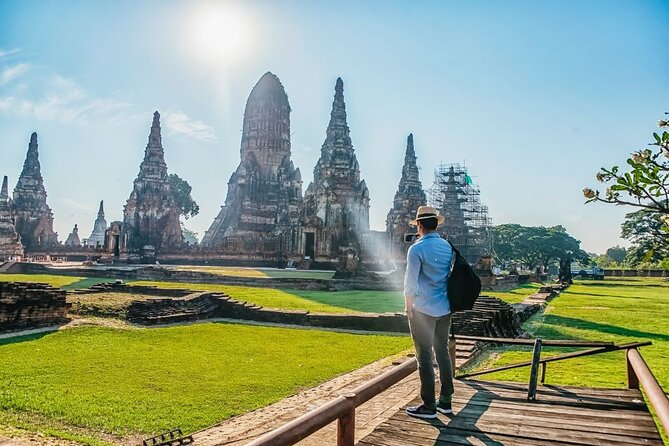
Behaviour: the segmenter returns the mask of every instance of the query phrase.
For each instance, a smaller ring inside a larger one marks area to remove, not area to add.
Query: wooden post
[[[541,352],[542,343],[541,339],[536,339],[535,342],[533,352],[533,357],[531,366],[529,387],[528,392],[528,401],[536,401],[536,396],[539,364]]]
[[[545,362],[541,363],[542,368],[541,375],[541,383],[544,384],[545,382],[546,372],[547,364],[548,363]]]
[[[637,375],[630,361],[629,357],[629,353],[631,349],[626,351],[626,357],[627,373],[628,389],[639,389],[639,380]]]
[[[452,368],[452,373],[453,377],[455,377],[456,371],[456,339],[452,332],[448,343],[449,354],[451,362]]]
[[[357,396],[353,393],[343,395],[350,404],[347,412],[337,420],[337,446],[354,446],[355,440],[355,404],[354,400]]]

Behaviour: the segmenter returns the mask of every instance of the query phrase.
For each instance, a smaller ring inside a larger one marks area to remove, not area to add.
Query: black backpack
[[[471,310],[481,291],[481,280],[475,273],[467,261],[453,245],[449,240],[455,259],[448,281],[447,290],[451,311],[454,312],[466,310]]]

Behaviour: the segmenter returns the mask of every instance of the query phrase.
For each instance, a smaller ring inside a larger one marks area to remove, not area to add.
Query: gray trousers
[[[416,351],[416,356],[421,384],[421,398],[425,406],[432,409],[436,409],[435,390],[435,376],[433,367],[432,352],[434,351],[438,365],[441,385],[440,394],[440,400],[449,402],[454,391],[453,384],[453,371],[448,347],[448,343],[451,320],[451,314],[440,317],[433,317],[420,312],[414,311],[409,323],[412,338]]]

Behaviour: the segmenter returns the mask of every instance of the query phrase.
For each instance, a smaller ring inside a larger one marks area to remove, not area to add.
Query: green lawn
[[[232,267],[220,266],[208,266],[188,265],[186,266],[178,266],[173,269],[184,271],[195,271],[204,272],[217,275],[237,277],[258,278],[284,278],[307,279],[331,279],[334,275],[334,271],[291,270],[267,268]]]
[[[0,274],[0,282],[19,282],[42,283],[46,283],[52,286],[67,289],[81,289],[88,288],[98,283],[109,282],[113,282],[113,279],[107,278],[83,277],[67,276],[40,274]]]
[[[538,283],[531,283],[527,284],[523,284],[512,290],[505,292],[489,291],[491,292],[485,291],[481,293],[484,295],[496,297],[501,299],[510,304],[513,304],[523,302],[528,296],[537,292],[542,285]]]
[[[225,293],[236,299],[254,303],[266,307],[293,310],[304,310],[313,312],[336,313],[386,312],[402,311],[404,307],[402,293],[398,291],[363,291],[359,290],[345,291],[314,291],[281,289],[215,284],[197,284],[177,282],[160,282],[138,281],[130,284],[155,286],[163,288],[198,290],[205,290]]]
[[[386,356],[394,355],[411,347],[409,337],[342,334],[312,330],[288,329],[216,323],[166,328],[123,330],[99,327],[70,329],[45,335],[0,342],[0,357],[12,359],[0,361],[0,424],[37,430],[92,443],[91,437],[101,438],[101,432],[124,436],[139,434],[146,436],[178,427],[189,432],[212,425],[229,417],[250,411]]]
[[[642,347],[640,351],[658,380],[665,390],[669,390],[669,282],[658,279],[620,279],[613,278],[602,281],[578,281],[550,303],[546,312],[533,318],[523,327],[534,336],[545,339],[579,339],[620,342],[653,341],[653,346]],[[552,363],[547,366],[546,383],[583,386],[626,387],[626,365],[624,352],[614,352]],[[480,368],[502,365],[531,359],[531,349],[513,348],[508,350],[498,349]],[[529,367],[482,376],[483,379],[529,382]],[[571,350],[546,348],[542,352],[543,357],[567,352]]]

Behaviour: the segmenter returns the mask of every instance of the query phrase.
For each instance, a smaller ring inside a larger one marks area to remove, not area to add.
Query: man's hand
[[[412,320],[413,314],[413,307],[414,299],[413,297],[405,296],[405,312],[408,318]]]

